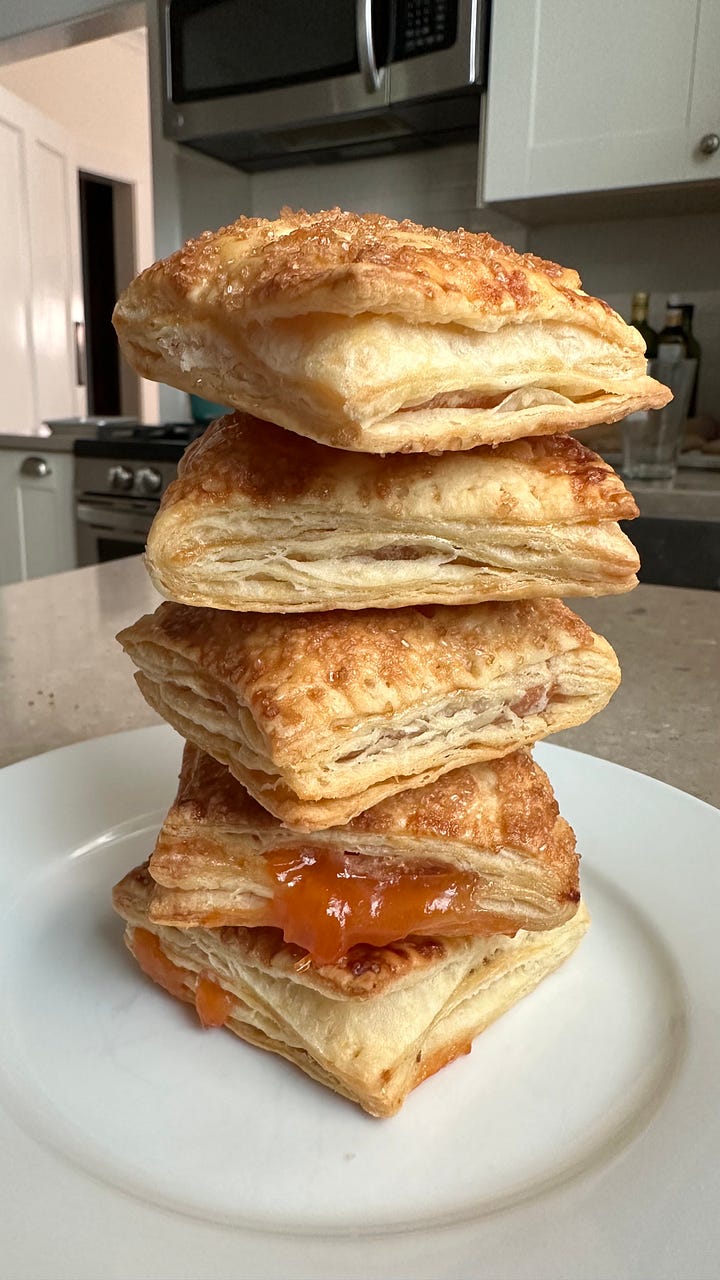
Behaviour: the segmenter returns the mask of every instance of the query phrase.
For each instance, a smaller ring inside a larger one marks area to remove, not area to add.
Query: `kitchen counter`
[[[720,469],[680,468],[674,481],[666,485],[633,481],[631,487],[642,515],[678,518],[692,520],[720,520]],[[0,431],[0,449],[19,450],[29,453],[72,453],[75,436],[69,433],[52,435],[5,434]],[[619,471],[620,457],[612,459],[615,469]]]
[[[48,436],[28,434],[10,434],[0,433],[0,449],[19,450],[25,452],[42,454],[50,452],[57,453],[72,453],[74,436],[69,434],[46,435]]]
[[[138,557],[0,588],[0,766],[81,739],[158,722],[133,683],[131,665],[113,638],[119,629],[155,607],[159,600]],[[587,724],[555,736],[552,741],[632,767],[720,806],[720,593],[642,585],[629,595],[573,602],[573,607],[615,646],[624,672],[623,684],[607,709]]]
[[[674,481],[667,484],[633,481],[629,484],[642,516],[697,520],[720,521],[720,470],[681,468],[677,473]]]

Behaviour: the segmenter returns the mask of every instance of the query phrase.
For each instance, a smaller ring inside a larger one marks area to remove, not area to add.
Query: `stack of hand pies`
[[[529,753],[534,742],[600,712],[620,681],[616,655],[557,597],[625,592],[636,583],[637,555],[616,522],[638,514],[632,498],[609,466],[564,432],[666,403],[668,391],[647,377],[642,339],[603,303],[583,293],[576,273],[504,247],[486,235],[442,231],[337,211],[245,220],[194,241],[137,277],[118,304],[114,321],[125,353],[140,374],[236,407],[188,449],[152,527],[147,550],[148,572],[168,601],[120,634],[144,697],[186,739],[179,789],[148,864],[129,873],[115,889],[115,906],[127,923],[126,942],[143,970],[175,996],[195,1004],[204,1025],[225,1025],[246,1041],[281,1055],[376,1116],[392,1114],[418,1083],[469,1048],[474,1036],[568,957],[587,928],[573,831],[560,815],[549,781]]]

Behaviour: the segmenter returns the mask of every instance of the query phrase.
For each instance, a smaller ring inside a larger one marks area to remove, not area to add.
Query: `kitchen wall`
[[[449,228],[462,225],[471,230],[492,229],[494,233],[523,248],[527,230],[500,213],[476,208],[476,175],[477,147],[470,143],[440,149],[348,162],[296,167],[248,175],[171,144],[163,144],[174,152],[174,163],[180,209],[180,229],[183,236],[195,235],[208,227],[222,225],[245,213],[274,219],[284,205],[316,211],[338,205],[361,212],[378,212]]]
[[[246,175],[162,139],[155,117],[153,143],[157,246],[160,253],[170,252],[182,238],[199,234],[204,229],[224,225],[243,214],[275,218],[284,205],[312,210],[341,206],[362,212],[372,211],[448,228],[463,226],[472,230],[486,229],[523,249],[527,230],[498,212],[476,209],[477,146],[468,144],[427,151],[348,162],[299,167]],[[160,392],[161,414],[169,419],[187,417],[188,401],[182,394],[163,387]],[[151,93],[157,95],[157,85],[151,85]]]
[[[556,225],[530,229],[527,247],[540,255],[578,268],[586,290],[604,298],[619,312],[629,319],[631,294],[637,289],[650,292],[650,325],[659,330],[663,326],[666,299],[669,293],[680,293],[684,302],[695,304],[694,332],[703,350],[698,395],[698,411],[720,419],[720,213]]]
[[[148,177],[150,170],[150,135],[147,80],[147,45],[145,29],[140,29],[0,67],[0,84],[35,106],[79,138],[113,153],[129,156]]]
[[[251,197],[253,214],[275,218],[283,205],[317,210],[338,205],[360,212],[380,212],[399,219],[406,218],[446,228],[463,226],[471,230],[489,229],[497,236],[524,247],[526,230],[496,211],[476,209],[477,145],[469,143],[444,148],[349,162],[302,167],[256,174],[252,176]]]
[[[205,183],[197,181],[199,158],[190,157],[180,191],[182,234],[190,235],[244,213],[274,218],[284,204],[316,210],[338,204],[361,212],[377,211],[449,228],[461,225],[472,230],[486,229],[507,242],[577,268],[588,291],[602,297],[624,316],[629,318],[631,294],[640,288],[651,293],[650,320],[655,329],[663,328],[666,297],[675,291],[695,307],[694,331],[703,349],[698,411],[720,417],[720,251],[720,213],[578,222],[526,228],[493,210],[475,208],[476,147],[466,144],[440,150],[351,162],[272,171],[248,176],[212,164]]]

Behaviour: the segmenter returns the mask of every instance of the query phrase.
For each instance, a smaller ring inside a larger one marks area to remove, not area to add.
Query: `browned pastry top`
[[[336,611],[306,615],[249,614],[192,607],[166,602],[117,636],[132,658],[146,651],[163,653],[169,679],[173,680],[172,654],[180,664],[197,664],[217,685],[217,697],[223,685],[247,706],[273,746],[274,758],[294,738],[293,756],[303,749],[297,735],[349,723],[353,717],[389,715],[427,697],[440,696],[461,688],[484,689],[503,671],[540,663],[552,655],[579,648],[591,651],[595,642],[591,629],[558,600],[491,602],[478,606],[431,606],[392,610]]]
[[[275,221],[247,216],[215,231],[207,231],[137,277],[144,292],[158,286],[183,295],[211,289],[228,312],[258,318],[300,313],[307,309],[353,315],[366,311],[402,313],[410,308],[417,319],[472,321],[487,315],[579,320],[642,351],[642,337],[623,323],[607,304],[582,292],[579,273],[528,253],[521,254],[486,233],[440,230],[375,214],[360,215],[336,209],[314,213],[284,209]]]
[[[160,508],[164,511],[188,499],[196,512],[203,507],[250,504],[268,510],[305,501],[317,505],[330,500],[354,513],[371,510],[404,518],[420,517],[527,524],[632,519],[639,513],[633,498],[609,464],[570,435],[541,436],[432,457],[424,454],[360,455],[322,445],[238,411],[214,422],[187,450],[178,467],[178,478],[166,491]]]
[[[548,778],[525,749],[504,757],[454,770],[426,786],[393,795],[350,820],[346,825],[323,833],[322,844],[354,850],[354,835],[403,836],[412,839],[414,852],[420,857],[424,841],[460,843],[490,852],[510,849],[535,856],[557,869],[567,866],[568,873],[576,873],[575,842],[571,828],[559,819],[559,809]],[[217,829],[238,833],[251,832],[260,836],[262,849],[282,833],[284,844],[289,834],[272,814],[259,804],[222,764],[192,744],[186,742],[176,799],[168,814],[163,829],[166,839],[176,836],[201,839],[204,830]],[[295,835],[296,844],[311,843],[313,838]],[[432,855],[427,845],[425,858]]]

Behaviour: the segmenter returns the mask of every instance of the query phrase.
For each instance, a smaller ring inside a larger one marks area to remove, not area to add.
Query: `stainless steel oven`
[[[76,504],[76,531],[77,561],[79,566],[101,563],[126,556],[143,553],[152,520],[157,509],[157,504],[128,504],[120,500],[106,500],[94,496],[86,500],[79,500]]]
[[[444,141],[477,125],[480,91],[485,83],[488,0],[261,0],[157,0],[163,82],[163,119],[166,136],[248,170],[309,160],[373,154]]]
[[[155,428],[138,428],[126,438],[77,439],[74,445],[75,528],[78,566],[95,564],[143,552],[150,527],[164,491],[175,476],[177,465],[187,443],[201,429],[182,424]]]

